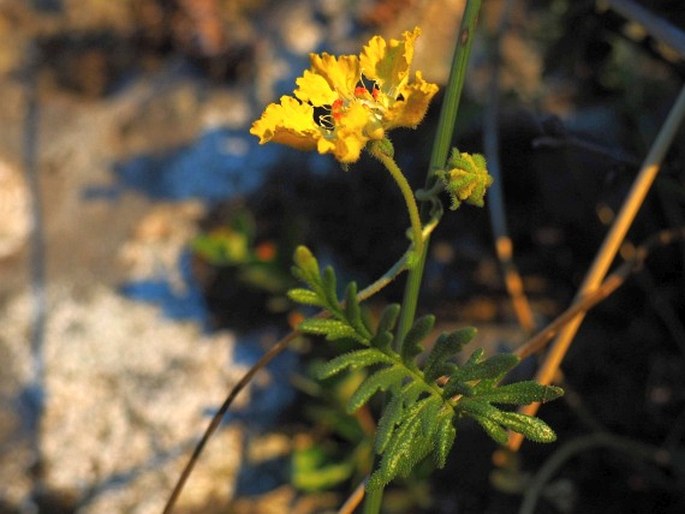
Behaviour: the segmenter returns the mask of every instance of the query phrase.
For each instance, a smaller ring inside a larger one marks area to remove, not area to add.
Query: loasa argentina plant
[[[374,446],[379,457],[366,485],[365,513],[379,513],[384,486],[398,476],[405,476],[429,454],[439,468],[444,465],[456,438],[456,420],[471,416],[497,443],[506,444],[509,429],[541,443],[555,441],[554,431],[540,419],[500,409],[497,405],[520,405],[551,400],[560,396],[563,390],[529,381],[500,386],[502,379],[519,361],[514,355],[496,355],[486,359],[482,350],[475,350],[463,364],[458,364],[455,357],[476,334],[473,328],[440,335],[424,359],[419,359],[425,349],[424,342],[434,328],[435,318],[430,315],[414,320],[428,237],[444,212],[438,194],[448,192],[453,211],[463,202],[481,207],[492,180],[482,155],[442,150],[452,131],[447,122],[440,122],[429,178],[430,188],[414,193],[394,157],[395,151],[386,133],[397,127],[417,128],[438,88],[425,80],[418,70],[412,78],[409,72],[420,28],[405,32],[399,40],[374,36],[358,55],[333,56],[326,53],[310,55],[311,66],[297,81],[294,96],[283,96],[278,103],[270,104],[249,131],[260,139],[260,143],[275,142],[334,156],[347,171],[365,149],[384,166],[398,186],[405,202],[411,228],[411,246],[397,271],[409,270],[403,305],[388,306],[375,326],[364,317],[355,283],[348,284],[343,301],[338,300],[336,274],[330,266],[321,271],[315,257],[303,246],[295,251],[294,274],[306,287],[289,290],[291,300],[323,309],[325,314],[303,320],[298,329],[304,333],[323,336],[330,341],[353,342],[361,348],[334,358],[319,369],[321,379],[349,370],[368,368],[368,375],[347,402],[350,413],[365,405],[379,391],[387,392],[387,400],[379,417]],[[450,79],[444,107],[455,116],[470,44],[455,55],[456,79]],[[465,35],[472,34],[480,3],[469,0],[464,15]],[[423,224],[416,199],[431,203],[430,220]]]
[[[400,309],[396,303],[386,307],[375,327],[365,318],[357,297],[357,285],[352,281],[345,289],[345,299],[342,303],[336,296],[336,275],[331,266],[321,272],[317,260],[306,247],[296,249],[293,274],[308,287],[289,290],[288,296],[300,304],[321,307],[332,315],[326,319],[314,317],[306,319],[298,326],[302,332],[322,336],[333,342],[354,342],[362,348],[338,356],[322,365],[318,371],[319,378],[324,379],[348,370],[367,368],[373,370],[350,397],[346,408],[350,414],[364,405],[379,391],[386,391],[390,397],[379,420],[374,446],[377,454],[381,456],[380,464],[368,479],[367,488],[373,490],[383,486],[398,476],[404,477],[424,458],[431,455],[436,466],[443,467],[456,438],[456,421],[463,416],[474,418],[497,443],[507,444],[507,429],[517,432],[536,442],[551,442],[557,439],[552,429],[538,418],[501,410],[493,404],[521,405],[552,400],[564,393],[559,387],[541,385],[531,381],[499,385],[503,377],[519,363],[519,358],[511,354],[499,354],[485,359],[483,349],[478,349],[460,366],[454,358],[475,336],[477,330],[469,328],[441,334],[423,360],[418,358],[425,350],[423,342],[434,328],[435,316],[427,315],[416,320],[397,350],[392,348],[393,335]]]

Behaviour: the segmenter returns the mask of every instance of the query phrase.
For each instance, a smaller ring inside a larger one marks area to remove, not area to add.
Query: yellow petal
[[[403,87],[401,91],[402,100],[399,100],[393,103],[385,115],[385,129],[391,129],[397,127],[407,127],[414,128],[419,124],[426,114],[430,101],[437,92],[439,87],[435,84],[426,82],[423,78],[421,72],[416,71],[415,81]]]
[[[335,56],[325,53],[319,54],[310,54],[310,58],[313,72],[323,77],[328,84],[330,88],[340,96],[347,98],[353,98],[356,85],[360,78],[360,71],[359,60],[357,56],[349,55],[344,55],[337,58]]]
[[[335,131],[322,137],[317,143],[317,150],[321,153],[332,153],[339,162],[347,164],[355,162],[360,158],[361,152],[369,139],[364,133],[364,128],[368,122],[369,118],[369,111],[359,103],[352,103],[350,107],[343,112],[336,124]]]
[[[270,104],[265,110],[260,119],[254,122],[249,132],[260,138],[260,144],[272,141],[303,150],[311,150],[316,148],[318,139],[322,137],[322,130],[314,121],[313,107],[308,104],[304,104],[289,96],[282,96],[279,104]]]
[[[336,92],[332,90],[325,78],[317,73],[306,70],[302,76],[296,80],[297,88],[294,92],[295,96],[302,101],[309,102],[316,107],[320,107],[326,105],[331,105],[339,96]]]
[[[396,97],[400,88],[406,83],[411,62],[413,58],[415,41],[421,32],[417,26],[413,31],[404,31],[402,40],[391,39],[387,43],[381,36],[374,36],[364,48],[360,56],[361,69],[364,76],[376,82],[382,91]]]

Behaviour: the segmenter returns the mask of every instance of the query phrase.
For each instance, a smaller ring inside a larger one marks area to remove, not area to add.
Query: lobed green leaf
[[[395,365],[390,367],[384,368],[373,373],[364,380],[350,398],[347,405],[348,412],[352,413],[362,406],[379,390],[385,391],[399,384],[403,380],[406,375],[405,369],[399,366]]]
[[[534,381],[523,381],[497,387],[477,395],[479,399],[494,403],[520,405],[526,405],[535,402],[544,402],[553,400],[563,395],[563,390],[559,387],[542,385]]]
[[[325,379],[335,375],[346,369],[356,369],[382,363],[392,364],[394,362],[392,358],[373,348],[368,348],[360,350],[354,351],[342,354],[316,368],[316,372],[319,379]]]
[[[297,267],[293,271],[296,276],[310,285],[313,282],[319,282],[320,278],[320,273],[318,261],[307,247],[301,245],[296,248],[294,255],[294,261]]]
[[[436,433],[434,440],[433,454],[434,462],[437,468],[442,468],[446,465],[447,458],[456,438],[456,430],[453,423],[453,417],[451,411],[445,410],[438,418]]]
[[[394,394],[391,399],[386,405],[382,415],[378,423],[374,443],[374,447],[377,454],[382,454],[385,450],[390,440],[397,425],[401,421],[401,417],[403,413],[404,403],[404,397],[400,394]]]
[[[357,297],[357,286],[355,282],[350,282],[346,289],[345,296],[346,300],[345,307],[345,317],[349,324],[356,330],[358,334],[368,340],[372,337],[372,335],[369,329],[365,324],[362,318],[362,312]]]
[[[317,335],[324,335],[328,340],[333,341],[348,338],[359,340],[359,337],[353,328],[346,323],[342,321],[334,319],[312,318],[307,318],[298,325],[298,329],[302,332]]]
[[[334,269],[330,266],[327,266],[321,276],[321,284],[324,295],[328,304],[328,308],[332,311],[339,311],[340,307],[340,303],[337,297],[337,280]]]
[[[426,315],[417,319],[405,336],[402,345],[400,353],[403,361],[407,364],[414,366],[414,358],[423,351],[423,346],[421,343],[427,336],[433,328],[435,324],[435,316],[431,315]]]
[[[550,443],[556,441],[556,434],[545,422],[538,418],[514,412],[500,412],[497,421],[506,427],[525,436],[528,440],[541,443]]]
[[[453,369],[453,365],[448,365],[445,361],[461,351],[463,347],[471,341],[475,336],[477,332],[475,328],[471,327],[467,327],[450,333],[444,333],[439,336],[427,357],[423,371],[427,381],[432,381],[445,374],[450,374]]]
[[[287,291],[287,296],[292,300],[297,303],[305,305],[309,305],[319,307],[325,307],[318,294],[311,290],[302,288],[295,288]]]
[[[400,304],[390,304],[384,308],[381,314],[377,329],[377,333],[387,332],[391,332],[394,328],[396,324],[401,308]]]
[[[497,379],[502,377],[519,363],[520,359],[516,355],[509,353],[495,355],[481,362],[475,363],[471,365],[465,365],[454,373],[452,377],[465,382],[473,380],[478,380]]]

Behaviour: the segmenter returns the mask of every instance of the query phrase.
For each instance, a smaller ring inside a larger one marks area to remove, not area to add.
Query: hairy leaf
[[[389,332],[381,332],[383,333],[378,333],[371,339],[370,344],[373,347],[384,353],[389,353],[390,349],[393,339],[393,335]]]
[[[431,331],[435,323],[435,316],[431,315],[426,315],[416,320],[404,338],[402,343],[401,354],[403,361],[407,364],[414,366],[413,359],[423,351],[423,347],[421,343]]]
[[[389,332],[393,330],[396,324],[401,308],[399,304],[391,304],[386,306],[381,314],[377,329],[377,333]]]
[[[297,303],[305,305],[309,305],[319,307],[325,307],[319,296],[313,291],[308,289],[300,288],[295,288],[288,291],[287,294],[290,299]]]
[[[294,261],[298,269],[299,267],[300,272],[295,274],[311,286],[313,281],[318,282],[320,276],[320,272],[317,260],[316,259],[308,248],[304,246],[298,246],[295,251],[294,256]]]
[[[386,448],[378,468],[371,476],[366,488],[372,489],[386,484],[398,475],[408,472],[411,468],[409,461],[417,462],[426,455],[430,449],[425,440],[432,434],[426,434],[426,438],[415,437],[421,425],[421,413],[426,404],[426,400],[422,400],[405,409],[400,424]]]
[[[356,369],[382,363],[392,364],[394,362],[390,357],[375,349],[370,348],[349,352],[338,356],[317,368],[317,376],[321,379],[328,378],[337,374],[346,369]]]
[[[385,450],[392,436],[396,426],[400,421],[403,411],[403,407],[404,399],[402,395],[398,394],[394,394],[391,399],[386,405],[382,415],[378,422],[374,445],[377,454],[382,454]]]
[[[321,276],[321,283],[325,297],[328,303],[328,308],[334,311],[339,309],[339,302],[337,296],[337,281],[335,273],[331,266],[327,266]]]
[[[473,388],[463,381],[457,378],[453,378],[454,374],[444,387],[443,392],[443,397],[446,399],[450,398],[456,395],[469,396],[467,397],[473,396]]]
[[[462,328],[448,334],[444,333],[439,336],[427,357],[424,368],[424,375],[428,381],[436,380],[439,377],[446,374],[450,374],[452,366],[447,366],[445,361],[461,351],[463,347],[475,337],[477,330],[472,327]]]
[[[489,418],[474,414],[469,414],[485,431],[494,441],[501,445],[506,445],[508,441],[508,432],[501,425]]]
[[[541,443],[550,443],[556,441],[556,433],[546,423],[539,418],[513,412],[500,412],[497,421],[506,427],[525,436],[528,440]]]
[[[342,321],[334,319],[308,318],[303,321],[298,325],[298,329],[302,332],[317,335],[324,335],[327,339],[332,341],[347,338],[351,338],[359,340],[359,337],[352,327],[348,324]]]
[[[497,354],[481,362],[475,363],[471,365],[465,365],[454,373],[452,377],[465,382],[473,380],[483,380],[500,378],[518,364],[520,359],[515,354]]]
[[[346,299],[345,310],[345,317],[350,324],[358,333],[368,339],[370,339],[372,335],[369,329],[365,324],[362,318],[362,312],[357,297],[357,287],[355,282],[350,282],[347,287],[345,295]]]
[[[375,372],[365,379],[348,401],[347,408],[348,412],[352,413],[358,409],[368,401],[377,391],[381,390],[385,391],[399,384],[406,375],[406,371],[400,366],[394,365]]]
[[[524,381],[497,387],[479,394],[477,398],[493,403],[521,405],[526,405],[535,402],[544,402],[553,400],[563,395],[563,389],[553,386],[545,386],[533,381]]]
[[[446,465],[447,458],[452,447],[456,436],[456,430],[453,423],[452,413],[444,410],[438,418],[436,433],[434,440],[433,455],[435,464],[437,468],[442,468]]]

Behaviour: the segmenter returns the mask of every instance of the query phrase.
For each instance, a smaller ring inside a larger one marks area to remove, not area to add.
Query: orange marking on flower
[[[342,115],[342,110],[344,103],[342,99],[336,99],[331,106],[331,113],[335,121],[340,121],[340,119]]]

